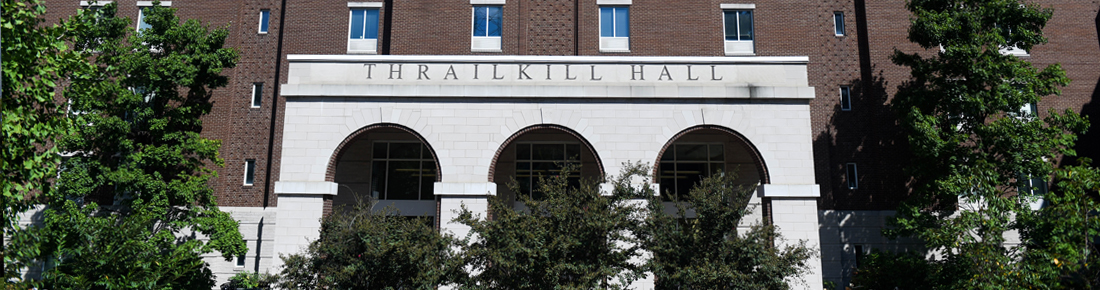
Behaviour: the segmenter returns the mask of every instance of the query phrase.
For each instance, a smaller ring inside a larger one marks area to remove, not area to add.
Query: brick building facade
[[[419,186],[432,194],[392,201],[412,215],[433,215],[441,229],[462,233],[446,217],[457,204],[477,205],[494,196],[509,196],[493,179],[518,175],[522,158],[516,151],[538,144],[579,144],[581,162],[598,166],[598,173],[615,174],[621,161],[639,161],[660,165],[670,145],[722,145],[724,166],[736,165],[762,185],[757,221],[777,223],[788,238],[806,238],[822,252],[803,287],[819,290],[823,278],[845,286],[858,251],[912,247],[910,241],[887,241],[878,234],[885,216],[907,195],[905,168],[906,145],[887,104],[909,72],[888,60],[895,49],[910,52],[922,50],[906,40],[909,15],[902,1],[829,0],[815,2],[702,0],[458,0],[454,1],[390,0],[367,1],[253,0],[233,1],[165,0],[181,18],[197,18],[209,26],[230,28],[228,44],[241,52],[238,67],[226,71],[231,83],[214,93],[214,110],[205,120],[205,137],[223,140],[221,156],[226,161],[213,185],[220,205],[239,219],[251,253],[237,264],[209,258],[222,281],[238,270],[277,271],[279,253],[293,252],[315,234],[319,216],[373,185],[370,173],[376,162],[435,161],[435,167],[421,165]],[[1093,0],[1037,1],[1056,12],[1044,31],[1050,41],[1021,56],[1040,67],[1060,62],[1072,82],[1061,94],[1038,103],[1039,111],[1070,109],[1092,116],[1094,131],[1080,137],[1079,152],[1096,159],[1100,146],[1100,40],[1100,2]],[[378,144],[414,144],[426,144],[420,157],[409,159],[367,157]],[[89,5],[86,1],[48,0],[49,18],[56,19]],[[136,19],[145,1],[117,0],[120,15]],[[748,34],[739,26],[730,42],[730,16],[750,17]],[[471,24],[488,23],[485,36],[471,35]],[[376,35],[356,37],[351,26],[377,30]],[[602,8],[625,8],[625,21],[607,21],[619,12]],[[377,23],[355,22],[354,11],[361,11]],[[245,185],[246,163],[254,166],[253,182]],[[858,186],[851,186],[849,164],[855,164]],[[477,7],[488,7],[485,20],[478,20]],[[626,23],[626,41],[614,28]],[[352,42],[374,44],[368,48],[352,47]],[[650,182],[661,183],[659,171]],[[850,103],[841,103],[846,90]]]

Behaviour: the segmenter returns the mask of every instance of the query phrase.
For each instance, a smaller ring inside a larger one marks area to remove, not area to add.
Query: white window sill
[[[347,54],[377,54],[377,39],[348,39]]]
[[[265,35],[269,33],[267,32],[258,32],[258,34],[263,35]]]
[[[1026,57],[1031,55],[1026,51],[1018,48],[1013,47],[1011,48],[1003,48],[999,50],[1001,54],[1006,55],[1010,55],[1020,57]]]
[[[608,53],[628,53],[631,51],[628,49],[612,49],[602,48],[598,51]]]
[[[495,49],[487,48],[485,49],[471,49],[471,52],[492,53],[497,53],[502,52],[502,49]]]
[[[600,37],[600,52],[630,52],[629,37]]]
[[[501,37],[495,36],[484,37],[480,36],[473,36],[471,39],[471,52],[502,52],[502,41]]]
[[[755,55],[754,46],[754,41],[725,41],[724,46],[724,51],[727,56],[732,55]]]

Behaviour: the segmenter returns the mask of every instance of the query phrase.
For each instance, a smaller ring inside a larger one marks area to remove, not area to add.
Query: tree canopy
[[[15,278],[19,269],[41,265],[40,277],[22,281],[29,286],[48,288],[117,289],[192,289],[213,287],[213,276],[199,255],[219,251],[227,260],[246,251],[235,220],[218,209],[208,181],[216,173],[207,166],[223,164],[217,153],[221,142],[200,137],[203,116],[211,111],[211,91],[228,83],[221,70],[235,66],[237,52],[223,45],[228,32],[224,28],[209,30],[195,20],[181,21],[172,9],[155,5],[143,11],[150,28],[134,31],[130,19],[117,17],[114,2],[95,10],[84,10],[62,22],[56,38],[65,42],[55,49],[75,56],[79,69],[65,71],[65,91],[50,98],[60,98],[67,107],[64,116],[72,125],[69,133],[54,140],[52,152],[64,152],[60,165],[45,161],[35,166],[61,168],[52,189],[43,191],[34,201],[46,205],[40,213],[41,223],[14,230],[5,252],[8,278]],[[5,1],[5,7],[23,5],[41,10],[40,4]]]

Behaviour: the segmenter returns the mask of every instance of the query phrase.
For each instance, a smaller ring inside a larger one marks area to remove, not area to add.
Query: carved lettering
[[[566,67],[566,75],[565,79],[568,80],[574,80],[577,78],[574,76],[570,77],[570,65],[565,65]]]
[[[444,78],[445,81],[446,79],[447,81],[448,77],[452,77],[452,79],[456,80],[458,79],[456,75],[454,70],[453,65],[450,65],[446,74]]]
[[[423,78],[424,79],[430,80],[431,79],[427,76],[427,72],[429,67],[426,65],[420,64],[422,65],[418,65],[419,67],[419,74],[417,79],[420,80]]]
[[[602,80],[602,76],[598,78],[595,75],[595,65],[590,65],[590,80],[595,81],[597,81]]]
[[[393,78],[395,71],[397,74],[397,79],[401,79],[401,73],[403,64],[397,64],[397,68],[398,69],[394,70],[394,64],[390,64],[390,70],[389,79],[394,79],[394,76]]]
[[[546,80],[551,80],[551,65],[547,64],[546,66],[547,70],[546,75]]]
[[[505,77],[503,76],[498,76],[497,73],[497,64],[493,64],[493,79],[496,80],[502,79]]]
[[[721,80],[725,77],[720,78],[716,78],[715,67],[715,65],[711,65],[711,71],[712,75],[711,80],[717,81],[719,80]]]
[[[473,79],[478,79],[478,64],[474,64],[474,75]]]
[[[694,81],[699,79],[698,77],[692,78],[692,76],[691,65],[687,65],[687,76],[688,74],[687,80],[689,80]]]
[[[632,74],[631,76],[631,80],[644,80],[644,75],[643,73],[644,69],[644,65],[637,65],[638,69],[636,71],[635,69],[635,65],[631,65],[631,70]]]
[[[371,79],[372,77],[372,68],[377,65],[375,64],[364,64],[368,69],[367,79]]]
[[[518,78],[519,80],[523,80],[525,78],[529,80],[532,79],[525,71],[530,65],[528,64],[519,64],[518,67]]]
[[[666,80],[673,80],[671,76],[668,71],[667,66],[663,66],[661,73],[658,80],[664,80],[665,77],[669,78]]]

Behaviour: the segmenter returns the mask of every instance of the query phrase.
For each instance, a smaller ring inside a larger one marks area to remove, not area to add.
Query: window
[[[379,26],[379,12],[380,2],[349,2],[350,13],[349,20],[349,37],[347,51],[349,53],[357,53],[372,54],[377,53]]]
[[[724,10],[725,52],[727,55],[748,54],[754,54],[753,10]]]
[[[263,34],[267,34],[268,32],[270,16],[270,10],[266,9],[262,9],[264,10],[260,10],[258,33]]]
[[[842,36],[846,35],[844,20],[844,16],[843,12],[833,12],[834,25],[835,35],[838,36]]]
[[[849,189],[858,189],[858,178],[857,167],[856,163],[846,163],[847,181],[847,185]]]
[[[580,143],[518,143],[516,149],[516,177],[521,193],[532,194],[532,198],[541,199],[541,192],[534,191],[538,186],[538,181],[540,176],[558,175],[565,164],[580,165]],[[570,186],[579,187],[580,179],[580,172],[572,172],[568,179]]]
[[[253,83],[252,90],[251,107],[256,108],[261,106],[262,97],[262,93],[263,83],[258,81],[257,83]]]
[[[472,51],[491,52],[497,52],[501,51],[502,13],[502,6],[473,6],[473,11],[471,49]]]
[[[629,7],[621,6],[611,6],[609,7],[600,7],[600,50],[606,52],[629,52]]]
[[[671,195],[686,196],[695,185],[699,183],[702,179],[725,169],[725,156],[724,146],[719,143],[675,143],[664,152],[659,165],[660,192],[665,200],[671,200]]]
[[[249,186],[254,184],[255,166],[255,159],[247,159],[245,161],[244,184]]]
[[[1018,174],[1017,178],[1019,179],[1020,183],[1018,189],[1018,193],[1024,193],[1032,195],[1044,195],[1048,192],[1048,187],[1045,178],[1039,176],[1024,174]]]
[[[850,92],[850,87],[846,86],[840,86],[840,93],[841,111],[850,111],[852,108]]]
[[[238,267],[244,267],[246,262],[246,260],[245,255],[240,255],[236,257],[235,266]]]
[[[151,25],[145,22],[145,14],[147,13],[148,7],[140,7],[139,10],[137,30],[140,31],[150,28],[151,28]]]
[[[1008,44],[1013,44],[1000,48],[999,52],[1006,55],[1023,56],[1029,56],[1029,52],[1023,49],[1018,48],[1014,43],[1013,36],[1013,30],[1011,26],[1003,26],[999,24],[995,24],[995,27],[1001,30],[1002,35],[1005,39]]]
[[[1038,112],[1037,104],[1035,103],[1028,103],[1023,106],[1020,111],[1021,115],[1021,117],[1026,116],[1035,116]]]
[[[371,180],[370,186],[371,196],[377,199],[400,200],[434,200],[435,164],[430,151],[427,147],[418,142],[401,141],[385,142],[373,142],[372,149]]]

